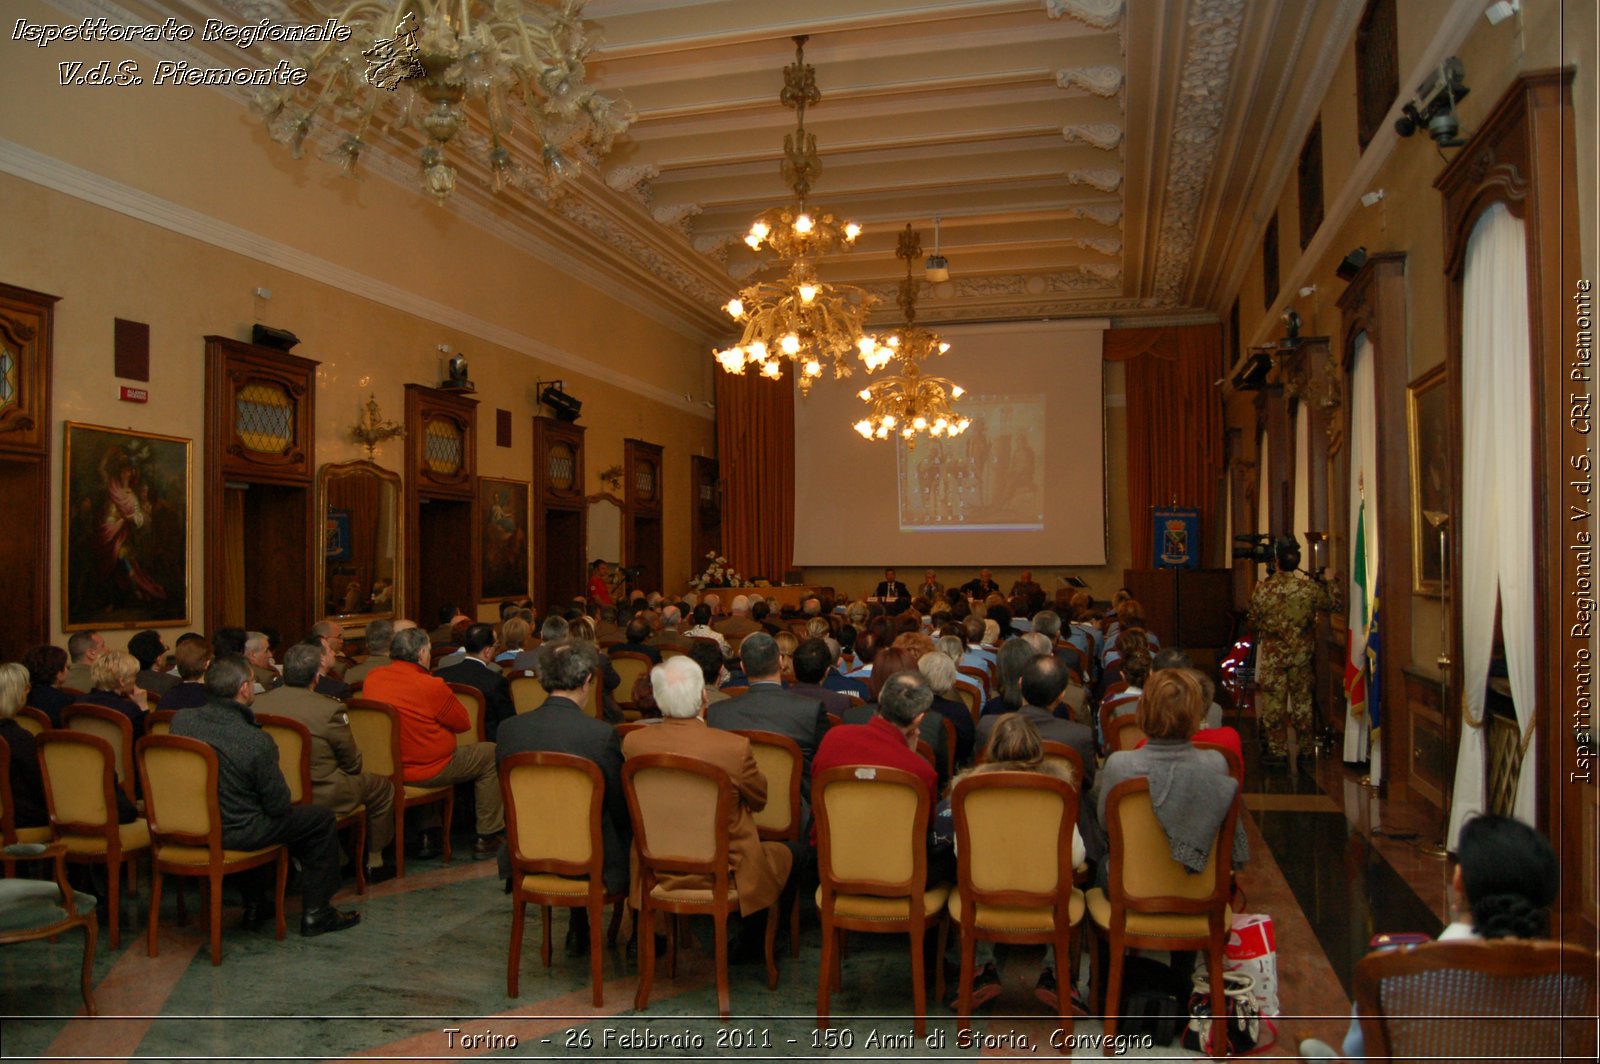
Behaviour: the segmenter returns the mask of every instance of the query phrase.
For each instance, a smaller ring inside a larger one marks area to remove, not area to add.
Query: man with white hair
[[[272,659],[269,637],[264,633],[257,631],[250,631],[247,636],[244,653],[245,658],[252,668],[253,680],[256,686],[258,694],[272,690],[282,685],[283,679]]]
[[[767,804],[767,780],[756,763],[747,737],[709,728],[703,719],[706,701],[702,669],[686,656],[673,656],[650,671],[654,698],[664,718],[659,725],[632,731],[622,743],[625,760],[652,753],[679,753],[713,765],[727,773],[739,796],[728,825],[730,863],[743,917],[766,909],[776,902],[789,876],[793,855],[782,843],[761,841],[752,815]],[[709,876],[675,877],[662,884],[672,889],[710,889]]]
[[[730,639],[738,639],[764,629],[762,625],[751,618],[749,600],[747,596],[740,594],[733,599],[731,605],[731,616],[715,623],[713,628]]]
[[[680,629],[682,615],[678,605],[668,604],[662,607],[659,616],[659,629],[647,641],[648,645],[655,647],[672,647],[686,651],[693,646],[693,639],[685,635]]]

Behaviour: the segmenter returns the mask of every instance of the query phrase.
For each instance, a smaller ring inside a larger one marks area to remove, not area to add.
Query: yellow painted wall
[[[295,353],[318,361],[317,464],[359,457],[362,450],[345,437],[368,393],[375,394],[387,416],[401,420],[406,382],[436,383],[445,375],[438,343],[468,354],[479,401],[479,473],[529,480],[536,379],[562,378],[585,406],[587,491],[600,492],[599,471],[621,462],[625,436],[665,446],[665,576],[670,587],[689,578],[689,456],[715,453],[714,422],[696,400],[710,395],[710,339],[645,308],[644,298],[621,283],[593,284],[498,237],[491,231],[379,175],[348,182],[320,159],[293,160],[235,99],[209,89],[190,87],[63,88],[56,84],[58,61],[131,58],[152,69],[154,59],[117,45],[53,44],[45,50],[5,43],[0,69],[0,153],[29,177],[0,173],[5,238],[0,241],[0,280],[62,297],[56,308],[52,494],[52,615],[60,642],[60,505],[63,422],[73,420],[187,437],[195,441],[191,513],[202,511],[204,334],[247,339],[255,321],[292,330],[302,341]],[[119,316],[151,325],[149,404],[119,403],[112,368],[112,321]],[[190,626],[200,624],[202,540],[197,522],[191,537]],[[7,6],[8,17],[60,21],[51,8],[27,0]],[[495,446],[495,408],[512,413],[513,447]],[[376,459],[387,468],[403,469],[402,443],[389,443]],[[115,646],[131,633],[106,633]]]

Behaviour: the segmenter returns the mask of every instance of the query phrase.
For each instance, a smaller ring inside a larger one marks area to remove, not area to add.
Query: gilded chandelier
[[[446,153],[459,147],[486,166],[495,192],[517,185],[543,194],[610,152],[615,137],[627,129],[634,117],[623,104],[597,92],[586,80],[585,59],[593,47],[582,22],[582,0],[562,0],[558,5],[482,0],[356,0],[336,21],[350,32],[347,39],[325,41],[295,52],[288,61],[309,75],[302,85],[263,91],[255,101],[271,136],[300,156],[318,118],[341,123],[341,138],[326,156],[351,175],[376,129],[391,133],[413,126],[426,135],[419,154],[421,188],[442,205],[456,188],[457,170]],[[531,149],[514,150],[525,131],[532,139]],[[538,159],[537,167],[524,166],[523,156]]]
[[[962,397],[965,389],[944,377],[925,374],[922,365],[930,358],[948,351],[950,345],[928,330],[915,325],[917,283],[912,275],[912,263],[921,256],[920,237],[908,223],[900,236],[896,256],[906,261],[906,278],[902,281],[897,301],[905,318],[905,326],[884,342],[885,348],[899,364],[899,374],[878,379],[857,394],[870,407],[868,416],[855,424],[854,429],[868,440],[884,440],[895,434],[906,441],[908,449],[915,449],[918,436],[925,434],[934,438],[953,438],[966,430],[971,421],[954,410],[951,402]]]
[[[816,257],[850,247],[861,229],[824,208],[810,206],[806,199],[820,170],[814,135],[804,129],[805,108],[820,101],[813,68],[804,62],[803,49],[807,36],[796,36],[796,60],[785,69],[780,101],[797,112],[797,130],[786,136],[782,174],[796,196],[796,202],[764,211],[754,222],[744,241],[754,250],[770,248],[788,269],[782,279],[752,283],[723,308],[744,327],[739,343],[714,353],[718,362],[727,372],[740,374],[753,365],[767,378],[781,379],[784,360],[793,361],[801,394],[808,395],[811,384],[831,365],[835,379],[850,376],[852,352],[873,372],[887,363],[891,353],[865,331],[866,318],[877,299],[856,286],[823,284],[816,276]]]

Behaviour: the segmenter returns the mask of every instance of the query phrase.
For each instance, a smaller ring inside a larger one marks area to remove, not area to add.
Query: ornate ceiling
[[[602,42],[589,60],[590,77],[602,91],[624,98],[638,117],[606,160],[583,176],[574,192],[545,200],[524,190],[494,197],[468,165],[448,210],[490,213],[510,237],[607,274],[709,341],[725,340],[731,331],[718,306],[769,260],[747,249],[741,239],[757,212],[792,198],[779,173],[784,139],[795,117],[777,98],[800,33],[823,100],[806,112],[823,166],[810,200],[860,222],[865,231],[853,250],[821,261],[822,279],[851,282],[883,296],[880,318],[894,318],[894,291],[904,267],[894,256],[897,233],[910,221],[931,255],[936,215],[950,280],[923,286],[918,314],[929,323],[1094,315],[1141,322],[1214,320],[1252,248],[1361,10],[1362,0],[808,0],[590,0],[584,12]],[[305,0],[123,0],[138,15],[308,22],[341,12],[346,5]],[[399,153],[376,169],[414,184],[415,156]],[[304,167],[328,166],[308,152]]]

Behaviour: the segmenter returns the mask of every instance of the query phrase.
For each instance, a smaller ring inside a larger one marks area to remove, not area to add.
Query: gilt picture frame
[[[1411,510],[1413,565],[1412,589],[1414,594],[1430,597],[1442,596],[1443,556],[1439,529],[1428,517],[1450,513],[1450,465],[1448,389],[1443,387],[1446,380],[1446,367],[1441,364],[1407,385],[1407,408],[1411,485]]]

